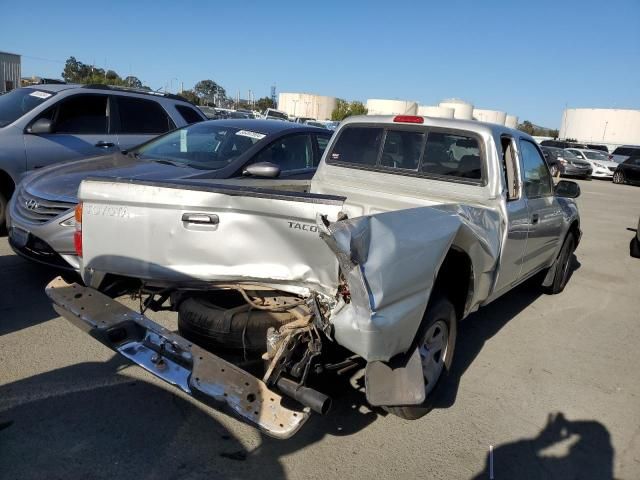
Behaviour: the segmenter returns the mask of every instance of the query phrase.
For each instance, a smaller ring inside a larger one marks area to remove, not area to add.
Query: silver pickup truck
[[[565,181],[554,184],[538,144],[524,132],[477,122],[410,116],[365,116],[344,120],[330,141],[308,192],[256,189],[194,181],[160,182],[101,178],[85,180],[80,186],[75,240],[85,286],[54,280],[46,289],[59,313],[109,347],[193,397],[224,407],[271,436],[285,438],[296,432],[312,412],[326,413],[332,400],[315,386],[322,377],[363,367],[367,401],[409,420],[427,414],[450,372],[456,342],[457,322],[536,274],[549,294],[562,291],[569,277],[571,257],[581,237],[578,209],[573,199],[580,193],[577,183]],[[148,310],[170,309],[178,313],[178,333],[168,330],[143,315]],[[140,294],[140,312],[132,311],[110,297],[128,290]]]

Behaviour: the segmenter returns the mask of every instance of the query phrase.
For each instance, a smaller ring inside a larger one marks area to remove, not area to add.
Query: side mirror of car
[[[30,126],[27,130],[28,133],[35,134],[45,134],[52,133],[53,129],[51,120],[46,118],[40,118]]]
[[[559,197],[571,198],[575,198],[579,197],[581,193],[579,185],[576,182],[564,180],[560,180],[556,185],[554,191],[555,195]]]
[[[279,176],[281,171],[279,166],[270,162],[259,162],[247,166],[243,171],[243,175],[248,176],[262,177],[269,178],[275,178]]]

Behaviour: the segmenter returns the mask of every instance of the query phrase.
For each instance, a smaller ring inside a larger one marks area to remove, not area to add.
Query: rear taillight
[[[396,115],[393,120],[394,122],[403,123],[409,123],[422,124],[424,123],[424,119],[422,116],[404,115]]]
[[[81,201],[75,208],[75,220],[74,243],[74,248],[77,256],[81,257],[83,256],[82,235],[82,219],[83,205]]]

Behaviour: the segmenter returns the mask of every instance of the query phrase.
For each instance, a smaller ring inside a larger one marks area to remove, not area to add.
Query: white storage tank
[[[513,129],[517,128],[518,122],[518,117],[514,115],[507,115],[505,121],[505,126],[506,126]]]
[[[367,113],[369,115],[417,115],[417,103],[412,101],[379,99],[368,99],[366,103]]]
[[[439,118],[447,118],[451,119],[454,118],[454,109],[447,107],[433,106],[419,105],[417,111],[417,115],[424,116],[434,117]]]
[[[473,113],[473,118],[478,121],[496,124],[501,125],[505,125],[506,117],[506,112],[499,111],[486,109],[482,109],[474,108]]]
[[[640,110],[622,109],[576,108],[564,110],[558,137],[574,139],[579,142],[604,144],[612,146],[627,144],[634,145],[640,145]]]
[[[302,117],[313,118],[319,120],[330,120],[332,112],[336,107],[336,97],[325,96],[307,93],[298,93],[284,92],[279,94],[278,101],[278,110],[284,111],[291,117]]]
[[[459,119],[464,119],[469,120],[473,119],[473,105],[465,101],[458,99],[446,99],[439,103],[440,107],[450,108],[454,108],[454,118]]]

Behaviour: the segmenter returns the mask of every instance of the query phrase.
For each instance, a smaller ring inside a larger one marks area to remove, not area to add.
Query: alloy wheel
[[[425,380],[425,392],[427,396],[434,388],[444,368],[447,351],[447,347],[449,340],[449,330],[446,322],[442,320],[438,320],[427,330],[422,344],[419,348],[419,353],[421,358],[423,373]]]

